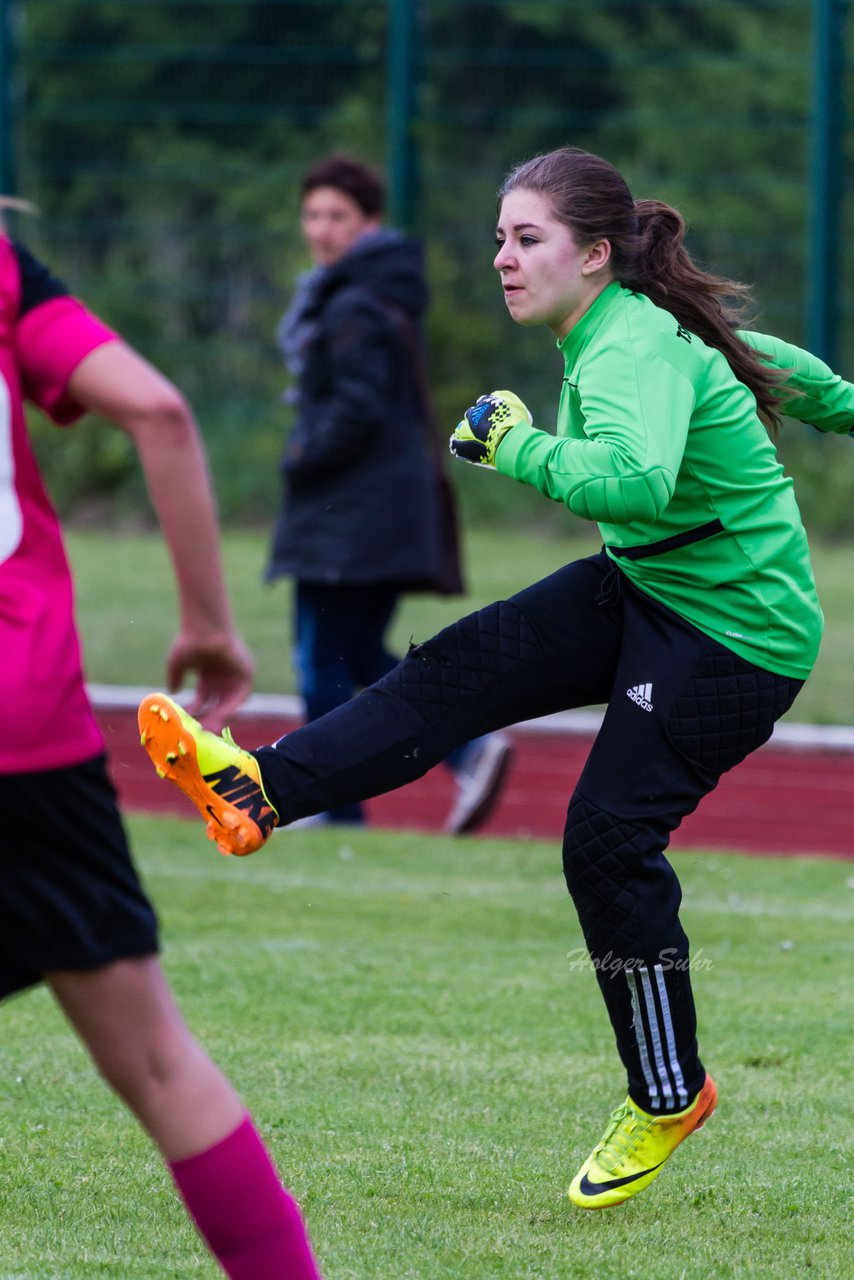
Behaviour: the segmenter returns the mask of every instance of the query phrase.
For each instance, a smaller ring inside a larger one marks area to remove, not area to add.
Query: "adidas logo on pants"
[[[645,711],[653,711],[652,699],[652,683],[647,683],[631,687],[627,691],[627,696]]]

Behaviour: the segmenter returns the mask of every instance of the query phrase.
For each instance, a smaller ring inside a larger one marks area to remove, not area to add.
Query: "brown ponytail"
[[[683,326],[723,353],[737,378],[753,392],[762,421],[775,433],[780,428],[779,389],[784,376],[766,366],[754,350],[737,337],[735,330],[748,322],[752,307],[750,288],[742,283],[702,271],[693,261],[684,246],[686,224],[681,214],[669,205],[651,200],[635,201],[639,246],[632,268],[619,278],[623,284],[645,294],[657,305],[671,312]]]
[[[780,387],[786,375],[767,367],[754,350],[738,338],[735,329],[745,325],[753,303],[748,285],[700,270],[683,245],[687,226],[680,212],[668,205],[654,200],[634,200],[622,175],[606,160],[577,148],[566,147],[530,160],[513,170],[499,189],[499,205],[508,192],[515,189],[533,190],[549,197],[556,217],[571,229],[579,245],[606,238],[611,246],[613,276],[624,286],[649,297],[657,305],[670,312],[680,324],[723,353],[737,378],[754,393],[760,418],[774,434],[780,426]]]

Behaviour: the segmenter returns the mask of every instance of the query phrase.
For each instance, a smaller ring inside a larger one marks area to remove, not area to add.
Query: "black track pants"
[[[724,773],[770,737],[775,720],[787,710],[803,683],[750,664],[632,586],[603,553],[569,565],[511,598],[474,613],[413,649],[390,674],[343,706],[257,753],[268,795],[284,822],[391,790],[420,776],[466,740],[526,719],[585,705],[608,703],[603,723],[569,804],[563,851],[565,873],[627,1073],[631,1096],[646,1110],[665,1112],[684,1108],[701,1086],[705,1075],[698,1056],[687,939],[679,922],[680,886],[664,852],[672,832]]]

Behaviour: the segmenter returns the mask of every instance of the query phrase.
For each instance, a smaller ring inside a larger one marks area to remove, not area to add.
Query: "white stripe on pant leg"
[[[684,1078],[682,1074],[675,1043],[675,1039],[662,965],[655,965],[654,969],[661,1006],[670,1065],[677,1091],[678,1099],[682,1108],[688,1105],[688,1095],[684,1085]]]
[[[673,1093],[665,1063],[661,1036],[653,991],[648,969],[641,968],[636,971],[640,976],[647,1012],[655,1064],[664,1099],[672,1105],[673,1099]]]
[[[660,1106],[658,1087],[651,1069],[644,1027],[633,969],[629,968],[625,972],[630,991],[633,1016],[633,1022],[641,1066],[651,1102],[651,1110],[658,1110]]]

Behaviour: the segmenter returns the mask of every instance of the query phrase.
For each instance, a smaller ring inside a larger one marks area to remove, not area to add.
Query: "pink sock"
[[[232,1280],[321,1280],[297,1203],[284,1188],[248,1113],[237,1129],[213,1147],[194,1156],[169,1163],[170,1171],[189,1211],[211,1252]]]

